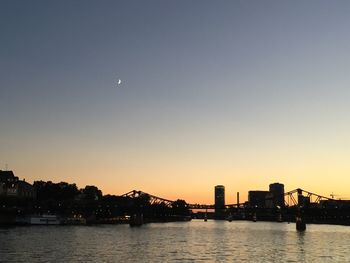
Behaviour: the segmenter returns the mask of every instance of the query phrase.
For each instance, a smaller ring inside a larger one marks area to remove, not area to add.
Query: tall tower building
[[[282,208],[285,206],[284,197],[284,185],[279,183],[274,183],[269,185],[269,192],[273,194],[274,206],[278,206]]]
[[[222,185],[218,185],[216,186],[215,187],[215,213],[216,217],[220,217],[224,214],[225,204],[225,187]]]

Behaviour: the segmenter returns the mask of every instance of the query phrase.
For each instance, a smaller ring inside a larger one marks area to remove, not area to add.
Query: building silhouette
[[[0,170],[0,196],[12,197],[23,198],[35,198],[36,194],[34,189],[32,185],[28,183],[23,180],[19,180],[19,178],[11,171],[4,171]]]
[[[261,208],[266,208],[267,204],[266,203],[267,199],[269,196],[269,191],[254,190],[248,192],[248,202],[250,207]]]
[[[220,218],[224,216],[225,208],[225,187],[222,185],[218,185],[216,186],[215,187],[215,216],[216,218]]]
[[[277,207],[284,208],[285,204],[284,197],[285,190],[284,192],[284,184],[278,183],[273,183],[269,185],[269,191],[272,195],[274,208],[275,207]]]

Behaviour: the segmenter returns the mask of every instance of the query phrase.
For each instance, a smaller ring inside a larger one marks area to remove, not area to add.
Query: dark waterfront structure
[[[269,185],[269,191],[272,195],[273,201],[273,206],[276,207],[284,208],[285,207],[284,192],[285,194],[284,188],[284,184],[278,183],[273,183]]]
[[[32,185],[28,183],[23,180],[19,180],[19,178],[18,177],[14,175],[13,171],[4,171],[0,170],[0,196],[7,197],[28,198],[35,198],[35,191]]]
[[[248,202],[250,207],[265,208],[284,208],[285,206],[285,196],[284,185],[280,183],[273,183],[269,185],[269,191],[259,190],[249,191],[248,194]]]
[[[222,185],[218,185],[216,186],[215,187],[215,218],[217,218],[219,219],[224,217],[225,209],[225,187]]]
[[[24,180],[20,180],[17,176],[14,175],[13,171],[4,171],[0,170],[0,225],[4,224],[6,225],[10,224],[15,224],[16,218],[23,210],[30,209],[31,205],[34,201],[36,197],[36,192],[33,186]]]
[[[267,197],[269,197],[270,192],[268,191],[255,190],[253,191],[249,191],[248,194],[248,202],[250,207],[265,208],[266,206]]]

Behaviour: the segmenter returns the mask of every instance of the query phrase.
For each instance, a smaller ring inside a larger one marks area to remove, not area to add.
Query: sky
[[[241,192],[241,201],[246,200],[248,190],[268,190],[269,183],[284,183],[286,191],[301,188],[327,197],[332,193],[342,198],[350,198],[350,87],[350,1],[278,1],[262,0],[208,1],[199,0],[157,1],[153,0],[97,1],[84,0],[68,1],[33,1],[1,0],[0,8],[0,169],[7,167],[29,183],[38,180],[75,183],[80,187],[95,185],[106,194],[123,194],[135,189],[168,199],[184,199],[190,203],[214,203],[214,186],[221,184],[226,187],[226,203],[236,203],[236,192]]]

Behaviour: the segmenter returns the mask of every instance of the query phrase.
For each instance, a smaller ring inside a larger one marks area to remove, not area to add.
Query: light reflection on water
[[[195,221],[188,222],[148,224],[141,227],[131,228],[127,225],[73,226],[44,226],[0,228],[0,262],[326,262],[350,262],[350,227],[342,226],[318,225],[307,225],[307,230],[303,233],[296,232],[294,224],[238,221],[229,222],[223,221]]]

